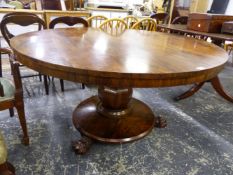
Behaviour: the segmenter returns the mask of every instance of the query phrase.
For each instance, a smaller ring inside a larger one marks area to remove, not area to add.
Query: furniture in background
[[[213,33],[201,32],[187,29],[187,25],[173,24],[159,24],[157,27],[160,29],[169,30],[167,31],[183,32],[192,35],[196,36],[209,37],[213,40],[215,41],[215,40],[219,42],[212,42],[215,44],[220,45],[226,41],[233,41],[233,35],[227,34],[217,33]]]
[[[156,31],[157,29],[157,24],[155,20],[151,18],[145,18],[141,20],[134,24],[131,29],[141,30],[152,31]]]
[[[109,19],[100,24],[99,29],[100,29],[106,33],[107,33],[113,36],[117,36],[122,34],[127,28],[128,30],[128,27],[125,21],[119,18],[111,18],[113,19]]]
[[[233,16],[227,15],[212,14],[200,13],[190,13],[188,18],[187,29],[191,30],[200,31],[198,32],[215,33],[221,33],[222,24],[226,21],[230,21],[233,20]]]
[[[87,7],[86,10],[87,10],[92,13],[90,14],[93,16],[99,16],[99,15],[107,17],[108,19],[113,18],[123,18],[127,16],[128,16],[128,10],[126,9],[117,9],[103,8],[99,8]]]
[[[23,93],[22,84],[19,69],[19,63],[15,62],[17,61],[12,61],[14,55],[12,54],[9,51],[9,54],[11,54],[12,70],[14,82],[14,84],[9,80],[5,78],[0,78],[0,110],[3,110],[10,109],[15,107],[18,113],[18,116],[23,133],[23,137],[22,142],[23,144],[28,145],[29,143],[29,138],[28,134],[26,121],[24,108]],[[6,50],[3,52],[7,52]]]
[[[63,0],[35,0],[36,5],[36,9],[39,10],[66,10],[66,8],[65,4]]]
[[[15,175],[15,169],[13,165],[7,161],[7,149],[5,141],[2,133],[0,131],[0,174],[3,175]]]
[[[186,25],[188,22],[188,16],[178,16],[180,17],[176,17],[172,22],[172,24],[181,24]]]
[[[7,4],[14,6],[16,10],[17,9],[23,9],[24,7],[22,2],[15,0],[13,1],[11,1]]]
[[[59,17],[54,19],[50,22],[49,27],[50,29],[54,29],[57,24],[65,24],[69,26],[73,26],[78,24],[80,25],[81,23],[82,27],[88,27],[88,22],[84,19],[80,17],[75,17],[65,16],[63,17]]]
[[[44,13],[44,19],[47,27],[49,27],[50,22],[52,17],[59,17],[66,16],[77,17],[81,17],[85,19],[86,19],[91,16],[91,13],[87,11],[67,11],[51,10],[45,10]]]
[[[169,17],[168,13],[157,13],[155,14],[154,14],[150,16],[151,18],[156,20],[157,22],[157,24],[163,24],[168,23]]]
[[[87,21],[89,25],[89,27],[95,28],[99,28],[100,24],[109,18],[106,17],[101,15],[96,15],[98,16],[92,16],[88,18],[87,17]]]
[[[81,102],[73,113],[73,121],[74,125],[81,133],[82,139],[74,143],[73,147],[77,153],[86,153],[89,147],[92,139],[97,141],[109,143],[123,143],[137,140],[147,135],[155,127],[166,127],[166,121],[157,115],[156,117],[150,108],[144,103],[132,97],[133,88],[165,87],[183,85],[210,80],[210,81],[218,79],[218,74],[223,68],[228,59],[227,53],[222,49],[212,44],[192,38],[184,37],[157,32],[131,30],[127,30],[116,37],[92,28],[64,28],[53,30],[44,30],[40,32],[28,33],[11,39],[11,45],[19,59],[19,61],[35,70],[40,70],[45,74],[71,81],[98,85],[98,96],[93,96]],[[53,59],[47,59],[48,54],[39,57],[34,49],[39,46],[46,52],[53,53]],[[53,42],[47,42],[49,38],[53,38]],[[65,60],[59,55],[67,55]],[[29,47],[21,45],[22,42]],[[36,36],[34,41],[30,40]]]
[[[131,15],[130,16],[126,16],[126,17],[122,19],[127,23],[129,29],[131,29],[133,25],[139,21],[138,18],[135,17]]]
[[[9,28],[9,24],[15,24],[23,27],[37,24],[38,26],[38,30],[45,29],[46,29],[46,27],[44,21],[36,15],[31,13],[20,12],[16,12],[14,13],[10,13],[5,15],[2,20],[1,23],[1,32],[4,38],[10,47],[10,39],[14,37],[15,35],[11,33],[10,32]],[[45,91],[48,96],[49,93],[49,89],[48,85],[47,76],[43,74],[44,80]],[[37,74],[33,73],[35,74],[26,75],[22,75],[21,78],[26,78],[30,77],[37,76],[41,77],[41,73]]]

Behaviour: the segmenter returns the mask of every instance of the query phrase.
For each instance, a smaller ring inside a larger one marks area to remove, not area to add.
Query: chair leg
[[[49,89],[47,77],[46,75],[43,75],[44,79],[44,83],[46,95],[49,95]]]
[[[0,165],[0,174],[3,175],[15,175],[15,170],[14,166],[10,163],[6,161],[6,162]]]
[[[18,102],[20,103],[15,106],[17,110],[20,123],[23,133],[23,138],[22,143],[25,145],[29,145],[29,138],[28,133],[26,120],[25,115],[24,107],[23,100],[22,102]]]
[[[39,75],[37,76],[39,76],[39,80],[42,81],[42,76],[40,72],[39,71]]]
[[[81,85],[83,90],[84,88],[85,90],[85,84],[82,83]]]
[[[61,91],[64,92],[64,81],[65,80],[61,79],[60,80]]]
[[[10,117],[12,117],[14,116],[14,108],[11,108],[9,109]]]
[[[2,77],[2,53],[0,53],[0,77]]]

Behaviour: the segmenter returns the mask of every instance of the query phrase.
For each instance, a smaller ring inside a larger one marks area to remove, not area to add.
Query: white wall
[[[209,11],[212,5],[213,1],[214,0],[208,0],[208,9]]]
[[[229,15],[233,15],[233,0],[230,0],[227,8],[225,14]]]

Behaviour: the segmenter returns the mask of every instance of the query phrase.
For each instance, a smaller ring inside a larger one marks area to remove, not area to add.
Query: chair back
[[[123,20],[119,18],[111,18],[113,19],[109,19],[105,21],[101,24],[99,28],[103,31],[111,35],[116,36],[121,34],[127,29],[128,29],[127,23]]]
[[[54,29],[57,24],[65,24],[69,26],[73,26],[77,24],[81,24],[85,27],[88,27],[88,22],[84,19],[80,17],[74,17],[66,16],[64,17],[60,17],[56,18],[50,22],[49,27],[50,29]]]
[[[176,17],[172,22],[172,24],[183,24],[184,25],[188,23],[188,16],[178,16],[180,17]]]
[[[131,16],[127,16],[124,18],[122,19],[127,23],[129,30],[136,22],[137,24],[138,20],[136,17],[129,15]]]
[[[100,15],[95,15],[97,16],[92,16],[87,19],[87,21],[90,27],[95,28],[99,28],[99,27],[101,24],[102,23],[107,20],[108,20],[108,18],[104,16]]]
[[[64,0],[35,0],[36,6],[36,10],[61,10],[65,11],[66,9],[65,3]]]
[[[156,31],[157,27],[157,24],[155,20],[150,18],[145,18],[141,20],[134,24],[131,29],[140,30],[155,31]]]
[[[37,24],[39,26],[38,29],[39,30],[40,30],[42,25],[43,29],[46,29],[46,26],[44,21],[36,15],[31,13],[20,12],[16,12],[14,13],[6,14],[3,18],[1,22],[1,32],[4,38],[10,46],[10,39],[15,36],[14,34],[10,33],[8,28],[8,24],[14,24],[25,27],[33,24]]]
[[[162,24],[160,23],[164,24],[162,23],[167,23],[168,21],[169,16],[168,13],[158,13],[151,15],[151,18],[155,19],[157,22],[157,24]]]

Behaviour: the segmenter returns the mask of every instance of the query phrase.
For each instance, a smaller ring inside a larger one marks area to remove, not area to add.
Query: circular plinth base
[[[155,118],[153,113],[147,105],[140,101],[136,99],[132,98],[129,104],[129,111],[126,113],[115,113],[120,115],[111,116],[112,112],[107,112],[103,115],[103,111],[99,111],[100,100],[96,95],[80,103],[73,113],[73,121],[74,125],[83,135],[87,136],[92,139],[102,142],[113,143],[120,143],[133,141],[141,138],[145,136],[150,133],[150,131],[154,128]]]

